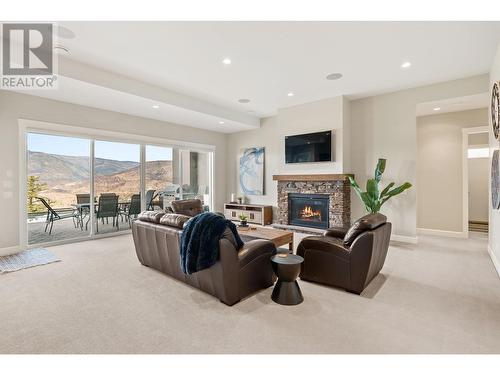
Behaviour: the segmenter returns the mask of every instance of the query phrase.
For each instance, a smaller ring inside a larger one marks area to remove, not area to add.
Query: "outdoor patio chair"
[[[154,210],[153,199],[155,198],[155,194],[156,190],[152,189],[146,191],[146,210]]]
[[[40,197],[36,197],[47,209],[47,213],[45,231],[46,232],[50,225],[49,235],[50,233],[51,235],[54,221],[60,220],[68,218],[73,218],[73,223],[77,228],[77,214],[74,209],[65,209],[57,211],[51,207],[45,199]]]
[[[81,205],[88,204],[88,206],[78,206],[78,210],[77,223],[80,227],[82,231],[83,229],[83,222],[85,218],[89,215],[90,211],[90,194],[86,193],[88,194],[82,193],[84,194],[76,194],[77,205]]]
[[[119,223],[118,217],[119,213],[118,206],[118,196],[115,194],[101,194],[99,197],[98,205],[96,213],[96,232],[100,231],[98,230],[99,219],[101,219],[104,225],[104,218],[108,223],[108,219],[111,218],[113,219],[113,227],[117,226],[116,227],[118,231],[119,227],[118,221]]]
[[[141,211],[141,198],[140,194],[135,194],[133,195],[132,195],[130,203],[125,213],[125,216],[128,222],[130,227],[131,227],[131,217],[132,217],[136,218],[137,216]]]

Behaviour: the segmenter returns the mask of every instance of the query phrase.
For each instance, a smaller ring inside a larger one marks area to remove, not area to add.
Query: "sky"
[[[32,151],[71,156],[89,156],[90,140],[72,137],[47,135],[34,133],[28,133],[28,150]],[[95,141],[95,157],[123,161],[131,161],[140,162],[140,146],[136,144],[132,144],[102,141]],[[146,146],[146,161],[159,160],[172,160],[172,149],[166,147]]]

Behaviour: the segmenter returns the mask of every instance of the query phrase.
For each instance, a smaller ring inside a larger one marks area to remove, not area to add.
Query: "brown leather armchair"
[[[349,292],[360,294],[380,271],[384,264],[388,250],[392,226],[384,215],[378,213],[366,215],[358,220],[349,228],[331,228],[325,231],[324,236],[312,236],[304,238],[298,246],[296,253],[304,258],[301,270],[300,279],[343,288]]]

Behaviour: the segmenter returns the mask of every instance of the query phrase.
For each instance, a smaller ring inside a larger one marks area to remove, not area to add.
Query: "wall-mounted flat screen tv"
[[[286,163],[296,163],[319,162],[328,162],[332,161],[332,131],[321,132],[313,133],[289,136],[285,136],[285,159]]]

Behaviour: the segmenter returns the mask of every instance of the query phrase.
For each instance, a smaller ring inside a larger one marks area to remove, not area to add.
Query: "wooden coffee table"
[[[284,245],[288,244],[290,252],[293,252],[293,232],[285,230],[256,226],[251,226],[247,228],[242,228],[237,225],[238,233],[242,236],[251,237],[257,239],[264,239],[272,241],[277,248]]]

